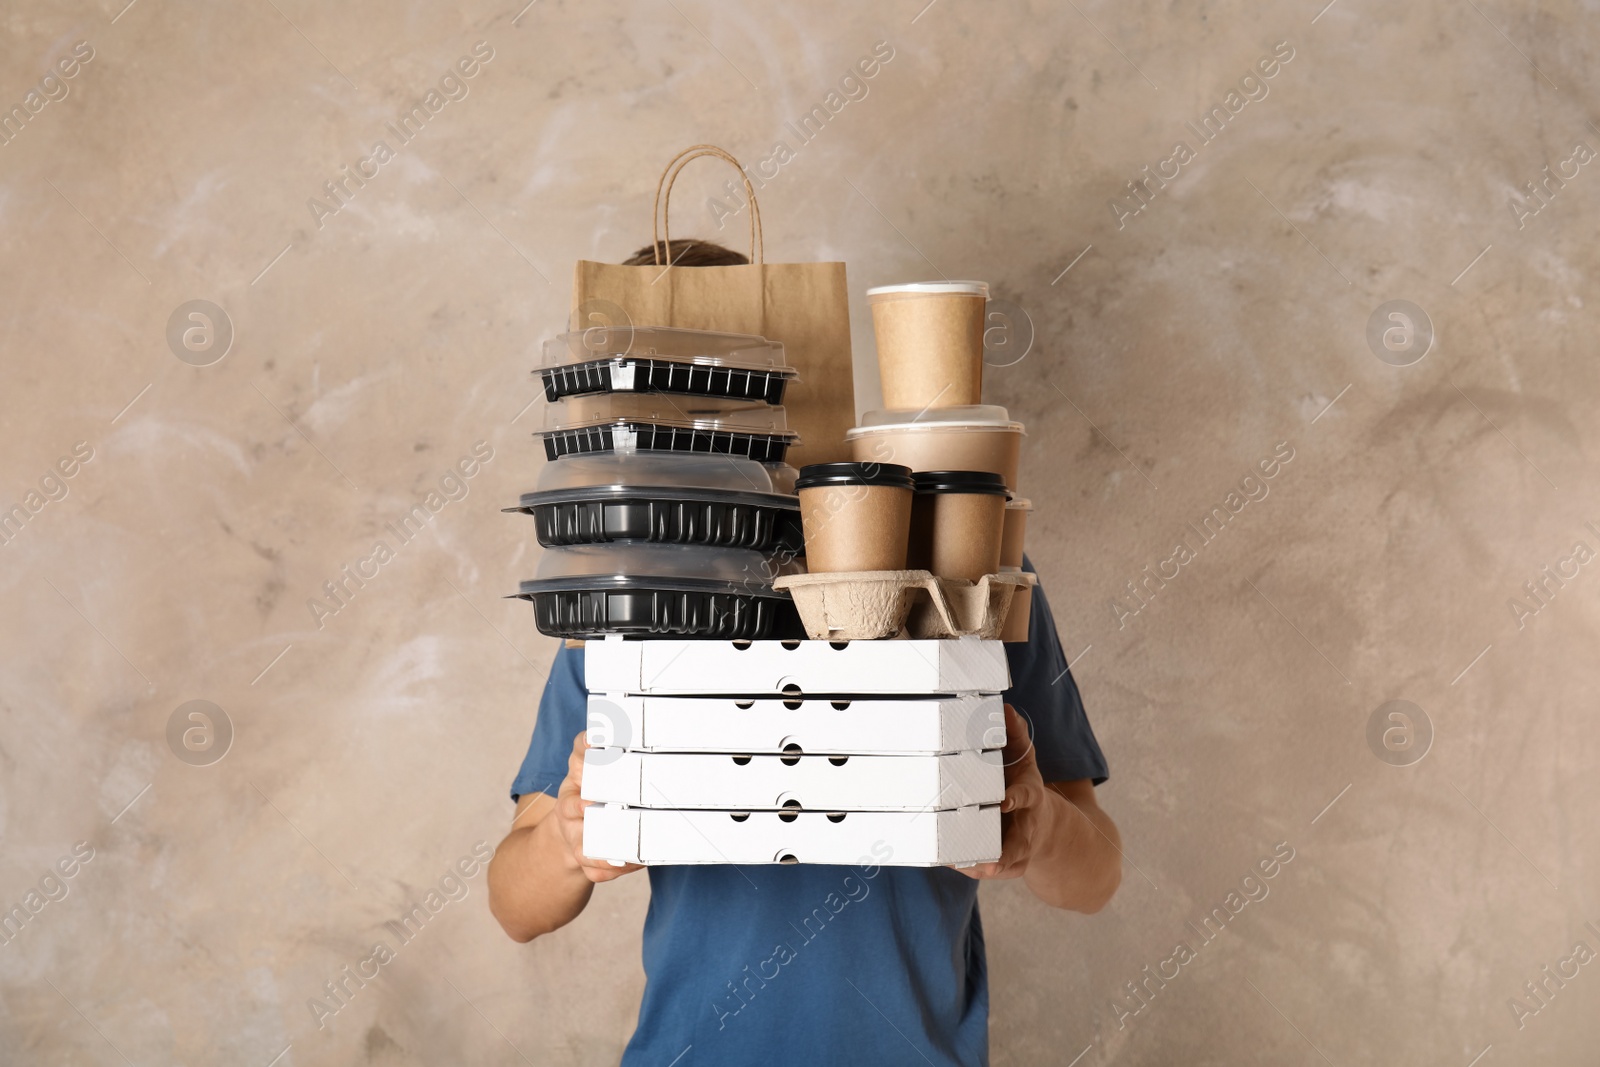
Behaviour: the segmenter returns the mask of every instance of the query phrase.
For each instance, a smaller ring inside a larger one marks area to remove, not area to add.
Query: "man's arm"
[[[1090,914],[1102,909],[1119,887],[1122,874],[1120,836],[1112,818],[1097,805],[1091,780],[1083,779],[1047,784],[1044,811],[1034,838],[1033,853],[1023,877],[1034,894],[1049,905]]]
[[[1089,779],[1043,783],[1025,722],[1007,704],[1006,789],[1001,808],[1005,822],[1000,861],[965,869],[961,872],[980,879],[1022,877],[1035,895],[1051,906],[1088,913],[1098,912],[1110,899],[1121,882],[1121,840],[1114,822],[1098,805]]]
[[[520,796],[512,829],[499,845],[488,869],[489,909],[513,941],[526,942],[557,929],[576,918],[589,901],[594,885],[642,868],[637,865],[615,866],[586,858],[581,851],[584,801],[580,797],[586,735],[581,733],[575,738],[567,775],[554,798],[541,792]]]

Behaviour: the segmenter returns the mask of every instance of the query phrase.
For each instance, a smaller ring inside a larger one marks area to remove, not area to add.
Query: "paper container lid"
[[[671,488],[766,493],[785,493],[787,488],[777,488],[767,466],[745,458],[691,454],[610,452],[568,455],[544,465],[537,483],[537,494],[592,488]]]
[[[865,413],[859,425],[846,432],[846,440],[871,433],[892,430],[898,431],[910,428],[953,431],[974,430],[988,431],[1003,430],[1025,433],[1023,423],[1012,421],[1005,407],[990,405],[965,405],[945,408],[876,410]]]
[[[780,406],[743,400],[648,393],[610,393],[569,397],[547,404],[543,435],[613,423],[646,423],[735,433],[794,436],[788,429],[784,409]]]
[[[907,295],[966,295],[987,298],[989,294],[989,288],[987,282],[966,280],[947,280],[935,282],[914,282],[874,287],[867,290],[867,297]]]
[[[913,476],[910,468],[902,465],[871,462],[834,462],[808,465],[801,469],[795,485],[796,490],[832,486],[876,486],[909,489],[913,487]]]
[[[1033,506],[1030,499],[1026,498],[1011,498],[1007,504],[1007,508],[1031,513]]]
[[[781,595],[771,587],[776,576],[804,571],[796,562],[752,550],[705,546],[621,542],[605,544],[545,548],[538,567],[537,578],[520,582],[520,594],[574,590],[648,586],[654,588],[717,589],[760,595]]]
[[[761,336],[665,327],[631,326],[606,326],[559,334],[544,342],[541,367],[548,368],[625,357],[690,363],[760,371],[792,377],[798,372],[787,362],[782,343],[769,341]]]
[[[917,472],[912,476],[915,490],[918,494],[943,493],[1006,496],[1008,492],[1004,477],[998,473],[966,470],[937,471]]]

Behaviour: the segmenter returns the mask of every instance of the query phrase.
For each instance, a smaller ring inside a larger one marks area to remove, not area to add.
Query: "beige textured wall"
[[[988,393],[1031,427],[1023,479],[1037,505],[1032,545],[1113,775],[1100,797],[1122,827],[1130,863],[1118,898],[1094,918],[1047,911],[1016,884],[985,886],[996,1063],[1470,1063],[1587,1063],[1600,1037],[1600,967],[1585,966],[1541,1007],[1522,986],[1599,939],[1595,701],[1600,533],[1594,342],[1600,166],[1575,161],[1599,145],[1597,4],[1298,2],[991,4],[534,3],[320,4],[304,0],[15,0],[0,11],[0,105],[17,104],[81,40],[94,52],[0,151],[0,503],[39,507],[0,551],[0,903],[21,904],[61,859],[75,872],[0,954],[0,1060],[21,1064],[614,1063],[637,1010],[644,878],[604,887],[576,925],[526,948],[509,943],[486,913],[481,873],[321,1029],[306,1004],[479,843],[497,841],[552,645],[505,594],[536,562],[529,526],[498,511],[534,481],[532,346],[562,321],[575,258],[617,259],[643,242],[655,173],[678,147],[711,140],[755,163],[880,40],[894,58],[761,192],[772,258],[849,261],[859,361],[871,353],[864,287],[933,275],[984,278],[1028,312],[1039,336],[1025,360],[991,372]],[[1110,604],[1283,441],[1294,458],[1135,615]],[[1420,305],[1437,334],[1425,359],[1394,367],[1368,347],[1368,316],[1391,299]],[[174,357],[167,320],[191,299],[222,306],[236,334],[224,359],[202,368]],[[168,719],[190,699],[224,708],[235,735],[220,763],[187,766],[167,744]],[[1408,767],[1383,762],[1367,742],[1369,717],[1388,700],[1411,700],[1431,722],[1432,748]],[[482,40],[494,56],[408,145],[384,128]],[[494,455],[408,544],[383,532],[481,440]],[[1282,40],[1294,56],[1208,145],[1186,130]],[[1189,931],[1283,841],[1295,857],[1209,946]],[[346,606],[317,623],[306,601],[382,537],[397,551]],[[318,220],[305,202],[384,139],[394,154],[339,213]],[[1108,203],[1184,140],[1194,155],[1140,213],[1120,219]],[[1197,955],[1136,1014],[1126,987],[1183,939]],[[714,236],[719,173],[693,173],[679,228]],[[1549,164],[1568,178],[1519,220],[1512,199]],[[1546,567],[1572,574],[1539,608],[1521,590]],[[26,496],[81,441],[73,476]]]

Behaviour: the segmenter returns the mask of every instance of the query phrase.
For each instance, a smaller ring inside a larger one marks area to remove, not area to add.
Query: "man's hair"
[[[667,242],[659,241],[651,246],[645,246],[623,261],[623,265],[645,266],[655,265],[659,262],[688,267],[742,265],[749,264],[749,259],[745,254],[728,249],[712,242],[695,239],[682,239],[670,245],[671,253],[669,257]],[[662,251],[658,262],[657,249]]]

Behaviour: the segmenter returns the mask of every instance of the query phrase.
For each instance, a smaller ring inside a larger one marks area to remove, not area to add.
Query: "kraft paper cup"
[[[906,569],[933,572],[934,501],[931,494],[916,493],[913,498],[909,524]]]
[[[1032,511],[1031,501],[1021,498],[1009,500],[1006,506],[1003,525],[1000,564],[1003,569],[1021,568],[1023,561],[1026,523],[1028,514]]]
[[[1002,476],[988,471],[939,471],[914,474],[918,508],[926,528],[928,567],[936,577],[972,581],[999,572],[1001,541],[1007,495]]]
[[[799,498],[808,572],[815,573],[905,570],[912,492],[911,472],[904,465],[844,462],[802,466],[795,484]]]
[[[1023,423],[1012,421],[1004,407],[979,405],[946,410],[934,408],[924,412],[896,410],[873,411],[863,416],[862,423],[845,434],[854,461],[901,464],[915,471],[965,470],[986,471],[1000,474],[1011,491],[1016,492],[1022,440],[1025,434]]]
[[[1031,612],[1032,586],[1022,586],[1015,591],[1004,623],[999,636],[1001,642],[1026,642],[1029,636]],[[1021,573],[1020,567],[1002,567],[1002,572],[1010,572]]]
[[[872,310],[884,404],[889,408],[919,409],[980,404],[983,360],[983,335],[989,286],[984,282],[958,281],[913,283],[872,288],[867,293]]]

